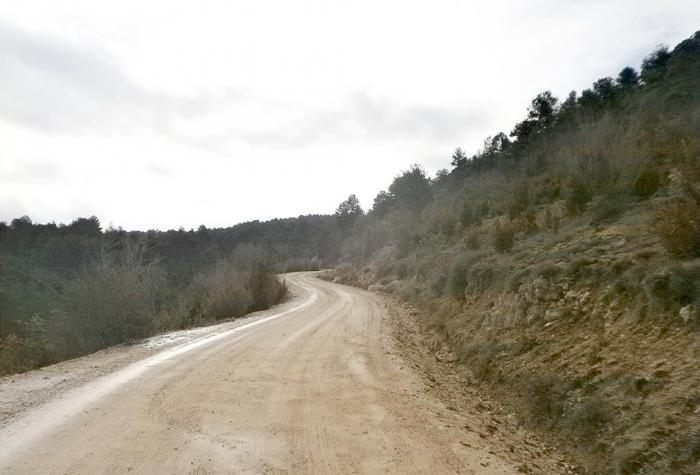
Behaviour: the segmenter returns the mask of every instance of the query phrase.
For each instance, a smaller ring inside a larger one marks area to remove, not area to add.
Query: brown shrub
[[[25,371],[39,367],[48,363],[49,359],[44,345],[31,339],[18,337],[12,334],[0,339],[0,376],[8,374],[12,374]]]
[[[549,375],[536,375],[524,379],[522,383],[522,389],[521,394],[524,408],[531,422],[539,425],[548,426],[552,426],[558,422],[562,416],[566,394],[565,388],[563,382],[555,376]]]
[[[509,223],[503,223],[499,222],[496,225],[493,232],[494,248],[501,253],[506,253],[511,251],[515,242],[515,237],[516,229]]]
[[[690,197],[683,197],[658,208],[655,214],[655,229],[666,249],[673,255],[680,258],[700,257],[700,205],[697,200]]]

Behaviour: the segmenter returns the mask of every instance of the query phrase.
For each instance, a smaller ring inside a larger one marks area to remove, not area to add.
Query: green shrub
[[[251,303],[245,312],[256,311],[266,309],[282,301],[287,296],[287,288],[285,283],[280,281],[276,276],[264,268],[259,268],[254,270],[250,273],[245,287],[250,293]]]
[[[612,416],[613,412],[609,404],[599,398],[592,398],[577,405],[567,413],[562,422],[563,431],[582,443],[594,441],[605,424],[612,420]]]
[[[446,294],[452,298],[460,300],[464,299],[464,291],[468,283],[468,274],[469,268],[466,262],[462,261],[459,261],[452,264],[447,276],[446,287]]]
[[[511,251],[515,242],[515,228],[509,223],[506,224],[498,222],[494,228],[493,237],[494,247],[498,253],[506,253]]]
[[[478,232],[476,229],[472,229],[465,234],[465,244],[469,249],[474,250],[478,250],[481,244],[480,241],[480,237]]]
[[[514,186],[514,190],[509,205],[509,216],[513,218],[517,217],[524,213],[528,208],[530,204],[530,200],[528,190],[528,181],[523,181]]]
[[[591,205],[592,218],[591,225],[608,224],[615,222],[623,213],[627,203],[617,194],[606,194],[595,200]]]
[[[50,362],[50,357],[46,350],[44,342],[39,341],[29,338],[22,338],[12,334],[0,339],[0,376],[26,371],[32,369],[37,368]]]
[[[662,177],[656,168],[648,167],[640,173],[634,182],[632,192],[637,197],[644,200],[651,198],[658,190],[662,184]]]
[[[694,273],[680,267],[671,267],[659,271],[647,277],[644,282],[645,288],[647,292],[648,300],[666,309],[687,305],[693,302],[698,296],[697,277]]]
[[[68,355],[84,354],[108,346],[147,336],[153,331],[153,318],[158,312],[160,301],[160,293],[165,284],[164,273],[155,265],[144,265],[135,261],[117,262],[105,258],[86,270],[78,277],[72,281],[68,282],[62,294],[62,304],[60,310],[51,315],[47,322],[48,337],[53,347],[59,354]]]
[[[566,206],[568,211],[572,214],[579,214],[585,211],[587,204],[591,201],[593,194],[588,184],[580,178],[576,177],[571,179],[566,200]]]
[[[556,233],[559,229],[561,221],[560,217],[553,214],[551,208],[547,207],[545,212],[544,223],[544,227]]]
[[[481,292],[492,287],[497,280],[497,273],[493,266],[488,262],[477,260],[475,259],[469,266],[469,273],[466,279],[469,281],[468,290],[475,293]],[[505,277],[502,273],[500,277],[504,278]]]

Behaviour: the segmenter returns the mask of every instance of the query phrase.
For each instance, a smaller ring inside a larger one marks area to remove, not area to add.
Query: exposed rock
[[[684,323],[688,323],[694,321],[697,316],[697,312],[693,305],[691,304],[685,306],[681,308],[679,312],[679,316],[683,321]]]
[[[545,313],[544,317],[545,321],[549,321],[561,319],[564,315],[564,313],[562,309],[556,308],[552,308],[554,309],[548,309]]]
[[[385,290],[385,286],[380,284],[373,284],[368,286],[367,290],[371,292],[382,292]]]

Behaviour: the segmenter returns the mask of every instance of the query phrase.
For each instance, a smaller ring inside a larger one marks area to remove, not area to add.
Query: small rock
[[[693,305],[691,304],[685,306],[681,308],[679,312],[679,316],[683,321],[684,323],[688,323],[696,318],[696,313]]]
[[[549,309],[545,312],[545,316],[544,317],[546,321],[550,321],[560,319],[563,317],[563,312],[561,309],[555,308],[553,309]]]

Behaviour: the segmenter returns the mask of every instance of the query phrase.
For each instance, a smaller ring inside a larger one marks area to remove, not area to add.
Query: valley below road
[[[456,371],[405,341],[412,338],[387,308],[389,304],[373,293],[316,279],[314,272],[284,275],[293,297],[289,302],[254,316],[199,330],[173,333],[144,343],[114,348],[31,372],[0,378],[0,473],[330,473],[565,473],[565,464],[506,415],[500,413],[461,380]]]

